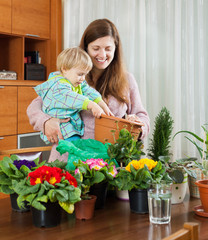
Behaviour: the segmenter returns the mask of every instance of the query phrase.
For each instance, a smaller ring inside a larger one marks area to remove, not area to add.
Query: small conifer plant
[[[170,156],[170,144],[171,136],[173,128],[173,124],[174,122],[169,112],[166,107],[163,107],[159,113],[156,117],[154,123],[154,127],[153,132],[152,139],[150,139],[150,145],[148,151],[148,156],[150,156],[153,160],[157,161],[159,160],[159,156]]]

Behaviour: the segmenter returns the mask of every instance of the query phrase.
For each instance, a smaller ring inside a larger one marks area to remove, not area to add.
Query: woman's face
[[[115,44],[114,39],[110,36],[104,36],[106,37],[99,38],[92,42],[88,44],[88,53],[93,63],[93,67],[97,69],[98,70],[103,70],[107,68],[113,60],[115,51]]]

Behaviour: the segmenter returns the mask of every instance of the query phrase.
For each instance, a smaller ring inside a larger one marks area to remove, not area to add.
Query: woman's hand
[[[143,123],[140,118],[136,115],[134,114],[129,114],[131,115],[126,115],[125,118],[126,119],[130,121],[138,123],[142,123],[143,125]]]
[[[59,139],[63,139],[63,138],[60,128],[60,123],[64,123],[70,121],[70,118],[65,119],[51,118],[45,122],[44,129],[44,133],[46,136],[49,142],[50,141],[52,143],[58,143]]]

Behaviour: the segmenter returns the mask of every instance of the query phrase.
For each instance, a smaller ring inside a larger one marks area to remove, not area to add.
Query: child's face
[[[84,70],[80,68],[72,68],[69,70],[62,70],[63,76],[70,81],[73,86],[76,87],[80,84],[85,80],[85,76],[87,75],[88,71],[86,70]]]

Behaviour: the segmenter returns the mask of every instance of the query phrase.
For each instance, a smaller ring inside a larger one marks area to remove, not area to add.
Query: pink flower
[[[109,170],[109,174],[113,176],[114,178],[118,173],[118,172],[115,166],[113,166],[113,168],[110,172]]]
[[[79,168],[75,169],[75,175],[78,174],[80,174],[80,170],[78,169]]]
[[[95,163],[90,165],[90,169],[94,168],[95,170],[99,170],[103,167],[98,164]]]

